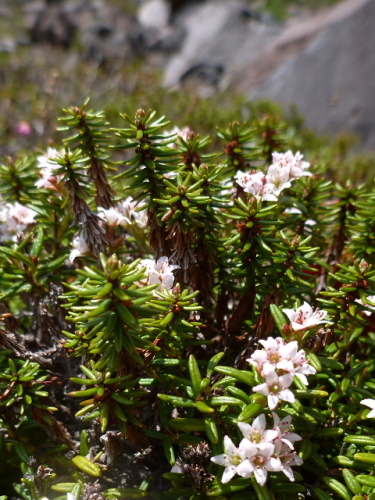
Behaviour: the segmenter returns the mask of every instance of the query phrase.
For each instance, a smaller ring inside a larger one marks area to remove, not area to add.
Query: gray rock
[[[26,14],[28,15],[32,41],[37,42],[42,42],[69,47],[74,39],[77,43],[82,57],[93,59],[99,64],[104,64],[110,60],[123,61],[130,60],[142,52],[145,46],[140,26],[136,18],[108,5],[105,1],[97,0],[61,0],[50,2],[36,0],[25,8]]]
[[[168,55],[170,53],[176,52],[181,49],[184,39],[186,35],[186,29],[181,25],[172,25],[164,27],[165,28],[153,36],[148,38],[145,33],[145,40],[147,40],[147,47],[152,51],[158,51]]]
[[[264,23],[249,11],[246,4],[240,0],[211,0],[187,10],[176,17],[176,22],[185,27],[186,33],[180,52],[169,60],[165,70],[164,83],[165,87],[177,87],[186,80],[186,75],[190,75],[189,81],[194,73],[198,76],[197,83],[199,92],[200,81],[204,73],[212,75],[212,68],[221,68],[219,72],[215,69],[215,77],[208,78],[204,77],[206,87],[207,81],[211,78],[213,82],[213,88],[222,88],[234,81],[243,68],[250,65],[266,42],[280,32],[281,27]]]
[[[71,45],[76,31],[76,24],[74,19],[61,2],[51,2],[49,0],[44,9],[39,12],[31,29],[31,40],[34,42],[46,42],[52,45],[67,48]]]
[[[249,96],[257,99],[264,98],[275,100],[287,108],[293,103],[305,117],[307,125],[319,132],[336,134],[344,130],[359,135],[364,150],[375,150],[375,0],[348,0],[326,13],[299,25],[297,31],[287,30],[266,50],[260,54],[257,62],[246,71],[237,89],[241,91],[247,90]]]
[[[160,30],[167,26],[169,22],[171,11],[170,6],[166,0],[148,0],[140,6],[137,14],[137,18],[141,26],[146,29],[153,29]]]
[[[81,25],[80,40],[84,57],[93,59],[100,64],[103,64],[110,60],[129,61],[142,50],[143,45],[140,28],[135,18],[118,14],[114,11],[110,9],[99,21],[91,19],[85,24]]]

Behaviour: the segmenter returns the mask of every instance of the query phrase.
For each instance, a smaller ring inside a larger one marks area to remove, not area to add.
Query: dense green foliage
[[[265,182],[267,167],[276,161],[274,153],[296,148],[296,136],[289,136],[286,122],[271,116],[253,118],[252,126],[235,122],[217,132],[212,149],[209,137],[174,130],[167,120],[139,109],[133,118],[121,114],[123,125],[111,128],[102,112],[89,111],[86,105],[66,109],[61,121],[65,147],[46,156],[23,155],[0,164],[0,473],[1,495],[29,500],[76,498],[86,500],[125,498],[263,500],[310,497],[317,500],[374,498],[375,427],[361,401],[375,396],[375,340],[373,302],[375,293],[374,246],[375,195],[372,188],[336,184],[322,176],[329,160],[311,162],[311,175],[295,174],[282,186],[276,183],[268,198],[241,185],[241,172]],[[262,414],[272,430],[271,409],[280,419],[291,415],[294,432],[303,439],[294,444],[302,463],[295,463],[293,484],[283,469],[269,470],[266,484],[241,476],[222,483],[222,468],[209,460],[222,454],[224,436],[240,443],[239,422],[251,424]],[[295,375],[288,400],[281,398],[275,406],[257,387],[263,382],[262,373],[247,361],[263,347],[259,340],[282,336],[286,343],[294,341],[307,353],[308,385]],[[292,326],[284,309],[295,309],[306,302],[327,312],[327,317],[298,330]]]

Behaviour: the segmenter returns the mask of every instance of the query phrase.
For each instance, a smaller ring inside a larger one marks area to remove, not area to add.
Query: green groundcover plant
[[[280,124],[267,118],[250,126],[236,122],[217,132],[223,148],[215,153],[209,147],[210,137],[200,137],[190,129],[178,130],[151,111],[138,110],[133,118],[123,114],[123,128],[111,128],[103,114],[88,110],[88,101],[80,108],[66,109],[61,120],[64,144],[37,153],[2,160],[0,173],[0,499],[53,500],[102,500],[144,498],[159,500],[288,500],[375,499],[375,252],[375,195],[372,187],[334,184],[324,176],[323,165],[307,163],[308,152],[291,151]]]

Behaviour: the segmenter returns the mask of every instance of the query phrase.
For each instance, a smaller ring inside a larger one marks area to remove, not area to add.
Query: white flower
[[[356,299],[355,302],[356,302],[367,308],[368,310],[363,311],[366,316],[370,316],[375,310],[375,295],[371,295],[373,296],[367,296],[366,298],[369,302],[373,303],[373,306],[372,306],[368,304],[364,304],[362,300],[360,299]]]
[[[239,422],[238,425],[244,437],[254,444],[257,445],[262,442],[271,442],[279,436],[279,432],[275,429],[271,430],[266,430],[266,419],[264,414],[257,416],[251,425],[243,422]]]
[[[0,205],[0,241],[17,241],[18,237],[21,235],[28,225],[34,223],[37,212],[16,202],[13,204],[9,203]]]
[[[289,480],[293,482],[295,480],[294,477],[293,471],[290,466],[296,465],[298,466],[303,464],[303,460],[295,451],[291,451],[288,445],[284,443],[278,442],[275,446],[275,454],[277,454],[280,460],[281,464],[281,469],[283,473],[287,476]]]
[[[217,464],[225,467],[225,469],[222,478],[222,483],[228,483],[237,472],[238,466],[245,460],[247,455],[251,454],[251,450],[255,454],[258,449],[247,440],[241,441],[239,448],[236,448],[231,440],[228,436],[224,436],[224,449],[225,453],[217,456],[211,457],[211,461]]]
[[[303,302],[305,303],[296,310],[290,309],[283,309],[283,311],[287,316],[291,322],[291,325],[294,331],[298,331],[313,328],[322,323],[331,323],[323,318],[326,318],[327,312],[318,308],[314,310],[307,302]]]
[[[294,449],[294,442],[302,440],[302,437],[295,433],[290,430],[292,427],[292,416],[289,415],[281,420],[280,419],[277,414],[273,412],[274,428],[277,433],[278,433],[277,440],[281,442],[281,445],[284,444],[290,449]]]
[[[369,407],[371,410],[366,417],[369,418],[375,417],[375,399],[365,399],[359,402],[364,405]]]
[[[285,153],[279,153],[275,152],[272,154],[273,158],[273,162],[271,166],[268,173],[270,174],[270,170],[272,166],[271,174],[275,175],[276,170],[277,170],[283,173],[279,175],[280,180],[287,178],[282,182],[286,182],[291,180],[296,179],[304,175],[313,175],[306,170],[310,167],[310,163],[302,161],[303,156],[298,152],[294,155],[290,150]],[[288,178],[285,176],[288,175]]]
[[[106,209],[102,207],[98,207],[98,211],[99,215],[100,216],[107,222],[108,226],[113,227],[115,227],[121,224],[125,219],[124,215],[120,212],[118,208],[110,207],[112,208]]]
[[[8,216],[16,221],[16,223],[22,225],[26,226],[35,222],[35,217],[38,213],[31,209],[17,202],[12,205],[9,204],[9,209]]]
[[[291,185],[289,173],[289,167],[280,167],[276,165],[271,165],[268,170],[266,178],[267,183],[273,184],[277,190],[278,194],[284,189],[289,188]]]
[[[45,155],[41,155],[37,157],[37,163],[40,170],[39,175],[40,173],[41,178],[35,183],[36,188],[41,188],[52,189],[56,190],[56,186],[60,181],[62,177],[61,175],[56,175],[55,171],[61,167],[57,164],[50,161],[57,158],[62,153],[53,148],[48,148]]]
[[[274,193],[275,187],[273,183],[267,183],[267,179],[263,172],[259,171],[247,173],[242,172],[241,170],[236,173],[237,184],[244,188],[244,191],[250,194],[258,199],[262,199],[266,201],[277,201],[277,197]]]
[[[142,228],[146,227],[147,223],[147,214],[146,210],[136,211],[137,203],[130,196],[117,206],[118,211],[125,217],[120,224],[127,229],[134,225]]]
[[[247,459],[240,464],[237,468],[237,473],[243,477],[248,478],[254,474],[257,482],[261,487],[265,484],[267,479],[268,471],[282,471],[282,466],[279,458],[274,455],[275,448],[274,444],[268,443],[261,443],[256,447],[257,451],[255,455],[249,447],[247,449]],[[239,447],[241,448],[242,441]]]
[[[309,385],[307,380],[306,375],[312,375],[316,374],[316,369],[310,365],[306,357],[305,351],[302,349],[295,353],[296,354],[292,353],[291,360],[294,366],[294,373],[300,380],[304,385]]]
[[[75,496],[71,493],[67,493],[67,500],[77,500]]]
[[[156,262],[151,259],[145,259],[140,262],[141,266],[147,268],[148,284],[151,285],[158,284],[158,290],[166,289],[171,290],[173,286],[174,280],[174,276],[173,271],[181,267],[177,265],[169,265],[168,257],[163,256],[159,258]]]
[[[270,364],[269,366],[269,371],[265,372],[265,382],[253,387],[253,391],[267,396],[268,404],[270,410],[275,409],[278,404],[279,400],[291,402],[291,403],[295,402],[294,394],[287,388],[293,383],[293,374],[289,373],[279,376]]]
[[[73,249],[70,254],[68,260],[69,263],[73,263],[76,257],[86,255],[91,252],[90,251],[89,247],[86,241],[81,232],[81,234],[75,236],[72,243]]]

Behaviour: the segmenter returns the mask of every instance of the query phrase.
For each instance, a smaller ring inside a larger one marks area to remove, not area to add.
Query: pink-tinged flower
[[[274,428],[278,434],[277,441],[281,442],[281,447],[283,443],[290,449],[294,449],[294,442],[302,440],[302,437],[295,433],[291,431],[292,427],[292,416],[289,415],[281,420],[280,419],[277,414],[273,412]]]
[[[326,311],[318,309],[318,308],[314,310],[307,302],[303,302],[305,303],[296,310],[290,309],[283,309],[283,311],[287,316],[291,322],[291,325],[294,331],[298,331],[303,330],[310,329],[315,327],[322,323],[331,323],[324,319],[328,313]]]
[[[17,134],[24,136],[29,136],[31,133],[32,129],[30,125],[27,121],[23,120],[19,122],[16,125],[15,129]]]
[[[300,379],[303,384],[308,385],[306,375],[316,374],[316,370],[311,366],[306,358],[305,352],[303,349],[299,350],[297,341],[292,341],[282,345],[280,345],[277,355],[274,355],[274,360],[273,362],[277,370],[279,370],[292,373]],[[279,339],[283,342],[281,338]]]
[[[368,309],[363,311],[366,316],[369,316],[375,312],[375,295],[371,295],[373,296],[367,296],[366,298],[369,302],[373,303],[373,306],[372,306],[368,304],[364,304],[362,300],[360,299],[356,299],[355,302],[356,302],[363,306],[367,308]]]
[[[193,131],[188,127],[186,126],[181,129],[179,127],[175,126],[172,131],[172,133],[176,134],[179,137],[186,141],[191,137],[193,138],[195,135]]]
[[[257,448],[248,441],[244,439],[240,444],[239,448],[236,448],[231,440],[228,436],[224,436],[224,449],[225,453],[217,456],[211,457],[211,461],[218,465],[224,466],[225,468],[222,478],[222,483],[226,483],[230,481],[237,472],[238,467],[246,458],[246,454],[250,455],[257,452]]]
[[[125,219],[124,214],[123,216],[117,208],[112,207],[108,209],[106,209],[102,207],[98,207],[98,212],[99,216],[103,218],[106,222],[109,227],[115,227],[121,224]]]
[[[9,217],[14,219],[16,222],[18,224],[26,226],[35,222],[35,216],[38,214],[35,211],[17,202],[12,205],[9,205],[9,214],[8,212]]]
[[[35,223],[35,219],[37,212],[17,202],[13,203],[2,204],[0,199],[0,241],[17,241],[18,237],[20,237],[28,225]]]
[[[36,188],[41,188],[57,190],[57,185],[60,181],[63,175],[56,175],[56,171],[62,167],[52,161],[57,158],[62,153],[58,151],[54,148],[48,148],[46,153],[37,157],[37,164],[40,170],[39,171],[40,178],[35,184]]]
[[[275,165],[271,165],[268,170],[266,178],[266,182],[275,185],[275,191],[279,193],[284,189],[291,187],[291,183],[289,177],[289,168],[285,167],[280,168],[279,166]]]
[[[368,413],[367,418],[371,418],[375,417],[375,399],[365,399],[359,402],[364,405],[369,407],[372,410]]]
[[[87,255],[91,252],[90,251],[89,247],[81,232],[81,234],[75,236],[73,240],[72,245],[74,249],[71,251],[69,256],[68,261],[70,264],[74,262],[75,258],[82,256]]]
[[[306,170],[310,167],[310,163],[302,161],[303,156],[298,152],[294,155],[290,150],[285,153],[280,153],[274,152],[272,156],[273,156],[273,162],[270,168],[277,169],[288,172],[289,180],[297,179],[304,175],[313,175]],[[285,176],[285,172],[283,175]]]
[[[272,369],[265,374],[265,383],[258,385],[253,387],[253,391],[267,396],[268,404],[270,410],[275,409],[278,404],[279,400],[295,403],[295,398],[293,393],[287,388],[292,384],[293,380],[293,374],[289,373],[280,376]]]
[[[287,444],[286,444],[279,441],[275,443],[275,454],[279,457],[281,464],[281,470],[288,478],[292,482],[295,480],[293,471],[290,467],[294,465],[299,466],[303,464],[303,460],[296,452],[291,450]]]
[[[264,350],[256,350],[247,361],[256,368],[258,372],[263,378],[267,378],[267,374],[274,372],[276,374],[270,376],[275,377],[282,376],[288,374],[293,377],[297,376],[306,386],[308,383],[306,375],[311,375],[317,372],[310,364],[303,349],[299,350],[297,341],[286,343],[281,337],[275,338],[270,337],[266,340],[258,341],[264,346]],[[265,388],[264,383],[257,387]]]
[[[294,373],[304,385],[308,385],[307,375],[312,375],[316,374],[316,369],[310,365],[306,357],[305,351],[301,348],[291,359],[294,366]]]
[[[238,184],[243,187],[244,191],[250,194],[258,199],[262,199],[265,201],[277,201],[277,197],[274,193],[275,187],[272,183],[267,183],[267,179],[263,172],[258,171],[247,173],[240,171],[236,172],[237,185]]]
[[[237,474],[241,475],[242,477],[249,478],[254,474],[256,480],[261,487],[266,483],[268,471],[282,471],[282,465],[280,459],[274,455],[275,448],[274,444],[268,443],[261,443],[256,447],[257,451],[255,455],[248,447],[247,457],[237,468]]]
[[[297,368],[299,373],[303,362],[307,363],[304,351],[302,350],[298,351],[298,344],[295,340],[286,344],[281,337],[275,338],[270,337],[266,340],[260,340],[259,342],[264,346],[264,350],[256,350],[247,361],[254,366],[260,374],[264,375],[264,370],[268,371],[273,368],[285,372],[295,373]]]
[[[246,360],[255,367],[259,373],[262,373],[264,364],[269,363],[277,363],[279,360],[279,348],[283,345],[284,341],[280,337],[276,338],[277,339],[270,337],[266,340],[258,340],[264,346],[264,350],[259,349],[255,350],[251,357]]]
[[[164,256],[155,261],[151,259],[146,259],[141,261],[141,266],[145,266],[147,268],[148,282],[149,285],[153,285],[158,284],[157,290],[162,290],[164,289],[171,290],[173,286],[174,280],[174,276],[173,271],[181,267],[177,265],[170,265],[167,257]]]
[[[256,445],[267,442],[270,443],[279,436],[279,432],[274,429],[270,430],[266,430],[266,419],[264,414],[257,416],[251,425],[243,422],[239,422],[238,426],[244,437],[254,444]]]

